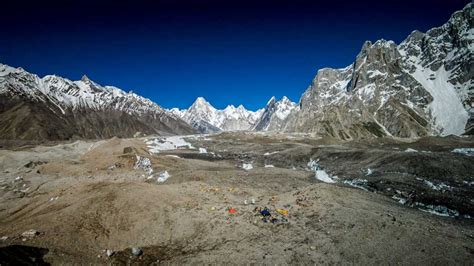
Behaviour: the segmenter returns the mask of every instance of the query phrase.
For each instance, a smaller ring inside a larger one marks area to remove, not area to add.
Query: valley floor
[[[311,135],[241,133],[162,138],[158,137],[56,143],[46,146],[29,145],[20,147],[10,144],[0,150],[0,263],[105,264],[354,264],[471,264],[474,259],[474,164],[472,137],[425,138],[410,142],[390,139],[382,139],[346,142],[317,138]],[[134,256],[130,250],[134,247],[141,247],[142,255]]]

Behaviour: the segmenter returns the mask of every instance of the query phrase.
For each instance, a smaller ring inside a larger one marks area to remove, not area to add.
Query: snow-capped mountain
[[[261,115],[263,111],[263,108],[256,111],[250,111],[246,109],[242,104],[237,107],[232,105],[228,105],[222,112],[224,117],[223,121],[220,127],[223,131],[231,131],[248,130],[252,128],[256,121]]]
[[[101,86],[85,76],[78,82],[52,75],[41,78],[22,69],[0,64],[0,139],[44,139],[99,138],[115,136],[131,136],[138,132],[149,134],[183,134],[241,130],[313,132],[342,139],[390,136],[406,138],[430,135],[474,134],[474,15],[473,4],[469,3],[463,10],[455,12],[446,24],[423,33],[416,30],[398,45],[392,41],[379,40],[374,43],[368,41],[364,43],[353,64],[341,69],[324,68],[319,71],[297,105],[285,97],[278,101],[273,96],[264,108],[255,112],[247,110],[241,105],[237,107],[230,105],[222,110],[218,110],[200,96],[187,110],[172,109],[166,110],[149,100],[138,95],[110,86]]]
[[[85,76],[80,81],[73,81],[53,75],[49,75],[41,78],[22,69],[0,64],[0,123],[2,127],[0,131],[0,138],[7,139],[39,139],[56,140],[76,138],[99,138],[117,136],[129,137],[138,132],[146,134],[173,134],[192,133],[195,131],[181,119],[171,116],[155,103],[132,92],[127,93],[116,87],[99,85]]]
[[[285,96],[277,102],[275,97],[272,97],[267,103],[262,114],[255,124],[252,130],[259,131],[266,131],[283,130],[285,129],[289,119],[293,118],[299,110],[299,106],[295,103],[290,100]]]
[[[399,46],[392,41],[380,40],[374,43],[367,41],[363,46],[354,63],[342,69],[333,69],[327,68],[319,70],[313,81],[300,100],[301,111],[284,126],[286,130],[305,132],[312,132],[344,139],[372,136],[416,137],[430,135],[462,134],[466,131],[473,133],[474,115],[474,25],[472,4],[468,4],[462,11],[455,12],[446,24],[423,33],[414,30]]]
[[[167,111],[176,116],[181,118],[189,124],[199,132],[203,133],[207,133],[223,131],[234,131],[247,130],[251,129],[263,111],[263,108],[254,112],[246,109],[244,106],[240,105],[237,107],[230,105],[223,110],[219,110],[214,107],[202,97],[198,97],[192,105],[187,110],[180,110],[176,108],[173,108]]]

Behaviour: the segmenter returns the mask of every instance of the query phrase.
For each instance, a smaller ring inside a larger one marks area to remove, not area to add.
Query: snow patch
[[[463,133],[469,116],[456,92],[454,85],[449,82],[450,72],[446,71],[444,65],[440,67],[437,71],[432,71],[429,69],[420,68],[422,67],[416,64],[417,67],[415,71],[412,75],[433,97],[433,101],[428,105],[432,115],[432,122],[440,132],[441,135],[447,135],[452,134],[459,135]]]
[[[367,73],[369,78],[373,78],[377,76],[381,76],[385,77],[389,74],[385,73],[384,73],[378,70],[371,70],[367,71]]]
[[[191,144],[184,140],[185,136],[170,136],[172,137],[153,138],[145,140],[145,142],[147,145],[150,153],[158,153],[161,151],[180,149],[194,149],[194,148]]]
[[[199,153],[202,154],[207,154],[207,150],[204,148],[199,148]]]

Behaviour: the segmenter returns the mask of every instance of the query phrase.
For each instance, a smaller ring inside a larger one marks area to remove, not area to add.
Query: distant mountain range
[[[237,107],[230,105],[222,110],[218,110],[200,96],[187,110],[172,109],[166,110],[149,100],[133,93],[109,86],[102,86],[84,77],[78,82],[55,76],[46,76],[41,78],[22,69],[0,64],[0,139],[39,139],[56,140],[80,138],[105,138],[113,136],[126,137],[142,134],[187,134],[242,130],[266,131],[309,132],[341,139],[351,139],[389,136],[407,138],[431,135],[474,134],[474,10],[471,2],[463,10],[455,12],[446,23],[425,33],[414,31],[399,46],[392,41],[379,40],[374,43],[368,41],[364,43],[353,64],[341,69],[324,68],[320,70],[297,104],[284,97],[278,101],[273,96],[264,108],[251,112],[241,105]]]
[[[230,105],[222,110],[218,110],[214,107],[202,97],[198,97],[194,103],[187,110],[178,110],[176,107],[167,111],[181,118],[196,129],[199,133],[206,133],[224,131],[231,131],[254,130],[258,131],[279,130],[280,126],[280,121],[286,119],[287,115],[298,108],[296,103],[291,102],[287,97],[283,97],[280,101],[276,101],[273,96],[265,107],[256,111],[250,111],[241,105],[237,107]]]
[[[195,130],[182,120],[171,115],[153,102],[134,93],[128,93],[112,86],[102,86],[92,81],[85,76],[80,81],[71,81],[67,79],[52,75],[41,78],[20,68],[13,68],[0,63],[0,139],[51,140],[60,140],[80,138],[107,138],[115,136],[124,137],[130,137],[138,134],[159,134],[166,135],[195,133]]]

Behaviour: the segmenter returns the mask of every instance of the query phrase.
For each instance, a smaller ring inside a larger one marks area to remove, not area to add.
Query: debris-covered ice
[[[150,159],[145,157],[139,156],[137,154],[136,159],[136,161],[134,167],[134,169],[141,169],[150,175],[154,172],[153,171]]]
[[[316,160],[310,159],[310,160],[307,165],[312,171],[315,171],[320,169],[321,168],[319,164],[318,165],[319,159],[315,161]]]
[[[170,177],[171,177],[169,173],[166,171],[164,171],[160,173],[159,174],[157,178],[157,182],[164,182]]]
[[[194,147],[188,142],[183,139],[187,136],[171,136],[169,137],[154,138],[148,139],[145,142],[147,145],[150,153],[158,153],[161,151],[169,150],[182,149],[194,149]]]
[[[419,178],[416,179],[421,180],[422,180],[424,184],[431,188],[431,189],[439,191],[451,190],[451,187],[443,183],[436,184],[430,181]]]
[[[407,199],[397,195],[393,195],[392,198],[393,199],[397,200],[400,204],[404,205],[407,201]]]
[[[474,156],[474,148],[455,148],[457,149],[453,149],[452,152],[455,153],[461,154],[469,156]]]
[[[415,205],[419,207],[419,210],[423,211],[440,216],[447,217],[457,217],[459,216],[459,212],[457,210],[453,210],[441,205],[426,205],[422,203],[416,201]]]
[[[363,179],[355,178],[357,179],[349,180],[345,180],[341,182],[348,185],[349,185],[353,187],[361,189],[365,191],[368,191],[367,186],[368,181],[364,179]]]

